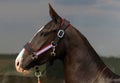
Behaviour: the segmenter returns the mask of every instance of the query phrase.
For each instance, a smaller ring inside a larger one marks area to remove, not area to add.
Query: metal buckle
[[[57,34],[58,37],[61,38],[64,36],[64,30],[59,30]]]
[[[55,47],[57,46],[53,46],[52,49],[51,56],[56,56],[55,49],[56,51]]]
[[[38,57],[38,55],[37,57],[35,53],[32,53],[31,56],[32,60],[39,58]]]

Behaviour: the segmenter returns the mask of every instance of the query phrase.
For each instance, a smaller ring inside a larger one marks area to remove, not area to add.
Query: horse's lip
[[[24,69],[20,67],[16,67],[17,72],[24,74],[29,74],[31,72],[28,70]]]

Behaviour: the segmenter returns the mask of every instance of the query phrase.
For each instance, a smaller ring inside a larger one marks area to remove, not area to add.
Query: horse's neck
[[[98,77],[103,77],[100,80],[105,78],[105,75],[103,74],[104,70],[107,70],[110,75],[114,74],[107,68],[106,67],[106,66],[102,61],[86,39],[86,37],[84,40],[84,36],[82,34],[78,34],[83,36],[79,37],[81,36],[75,37],[71,37],[71,41],[69,41],[69,45],[68,49],[67,54],[64,59],[64,63],[65,73],[66,83],[79,83],[80,80],[80,83],[92,83],[96,80],[100,78]],[[100,82],[103,83],[105,82]]]
[[[77,82],[79,83],[78,81],[80,81],[80,83],[85,83],[90,83],[90,81],[93,81],[96,76],[97,78],[98,71],[97,64],[92,61],[92,59],[90,60],[88,56],[90,55],[87,56],[87,53],[83,52],[76,51],[76,49],[72,50],[71,50],[70,54],[67,55],[64,60],[65,60],[64,69],[65,67],[65,71],[66,75],[65,73],[66,76],[65,76],[68,81],[67,83],[77,83]],[[85,58],[84,56],[85,54]]]

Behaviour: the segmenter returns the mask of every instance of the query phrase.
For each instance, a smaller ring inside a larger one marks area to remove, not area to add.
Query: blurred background
[[[120,12],[120,1],[118,0],[0,0],[0,82],[5,83],[10,83],[11,79],[12,80],[16,81],[11,83],[16,83],[17,79],[17,83],[21,82],[21,80],[26,82],[33,83],[33,81],[36,81],[36,78],[34,78],[34,73],[31,72],[31,75],[26,76],[19,74],[15,71],[14,65],[14,61],[17,55],[21,50],[22,49],[24,44],[32,38],[35,32],[36,33],[40,28],[40,27],[44,25],[51,20],[50,16],[49,18],[48,3],[50,3],[60,16],[65,18],[70,21],[72,25],[76,27],[79,31],[85,35],[93,47],[101,57],[107,66],[114,72],[118,74],[120,74],[120,42]],[[47,73],[47,76],[52,77],[53,81],[55,78],[57,82],[58,83],[57,79],[62,79],[63,75],[60,73],[64,72],[62,70],[62,65],[60,61],[56,61],[49,71],[52,73]],[[48,83],[50,83],[50,82],[49,77],[47,81],[46,79],[46,75],[41,79],[45,82],[49,81]],[[43,69],[45,68],[45,64],[42,68]],[[57,66],[57,69],[60,69],[56,70],[55,66]],[[30,78],[32,80],[26,80]],[[60,66],[57,65],[58,63]]]

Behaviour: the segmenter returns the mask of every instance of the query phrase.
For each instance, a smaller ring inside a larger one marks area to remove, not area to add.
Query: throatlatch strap
[[[65,30],[67,27],[68,29],[68,27],[70,24],[70,22],[65,19],[63,19],[63,22],[60,29]]]

